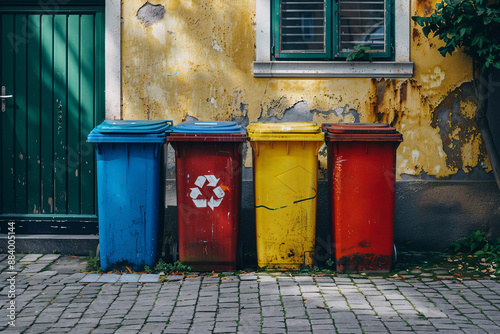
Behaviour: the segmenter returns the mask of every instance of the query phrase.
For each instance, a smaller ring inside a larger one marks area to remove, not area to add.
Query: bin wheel
[[[95,254],[95,257],[100,258],[100,244],[98,243]]]

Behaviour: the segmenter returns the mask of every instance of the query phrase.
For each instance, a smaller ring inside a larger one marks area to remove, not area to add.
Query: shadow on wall
[[[489,79],[489,86],[491,90],[489,97],[487,118],[489,123],[490,130],[496,147],[498,156],[500,156],[500,70],[493,68],[491,77]]]
[[[500,191],[496,188],[496,183],[491,181],[467,182],[440,181],[428,182],[410,182],[402,181],[397,183],[396,192],[395,223],[395,240],[398,246],[419,250],[442,250],[450,244],[468,235],[470,231],[480,230],[486,232],[489,237],[500,237]]]

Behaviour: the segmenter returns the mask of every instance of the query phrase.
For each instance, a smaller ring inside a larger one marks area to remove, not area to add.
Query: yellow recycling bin
[[[251,123],[247,128],[248,135],[253,151],[253,164],[255,195],[257,247],[258,266],[262,268],[284,270],[296,270],[304,266],[311,266],[314,254],[315,242],[318,158],[318,152],[324,141],[324,135],[316,123],[310,122],[291,123]]]

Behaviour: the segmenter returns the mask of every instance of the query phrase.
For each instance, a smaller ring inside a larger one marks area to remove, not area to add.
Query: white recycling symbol
[[[203,176],[198,176],[194,183],[197,187],[190,188],[191,192],[190,195],[196,207],[201,208],[206,208],[207,204],[213,211],[215,207],[219,207],[225,195],[225,193],[221,186],[217,186],[220,179],[217,178],[213,175],[205,175]],[[204,187],[206,182],[208,182],[206,185],[213,188],[213,193],[216,197],[215,199],[213,195],[207,202],[207,199],[198,199],[199,196],[202,195],[200,189]]]

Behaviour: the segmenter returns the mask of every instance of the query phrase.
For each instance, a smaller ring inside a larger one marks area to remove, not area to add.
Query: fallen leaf
[[[130,273],[132,273],[132,271],[127,265],[126,267],[127,271]]]
[[[326,274],[311,274],[312,277],[321,277],[326,276]]]

